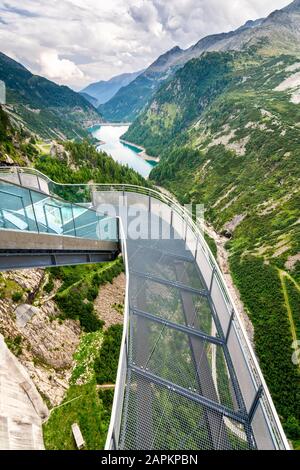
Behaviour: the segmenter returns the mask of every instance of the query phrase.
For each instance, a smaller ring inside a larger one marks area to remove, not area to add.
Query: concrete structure
[[[2,335],[0,335],[0,450],[42,450],[44,447],[43,443],[42,422],[48,417],[48,411],[33,383],[25,370],[15,357],[8,349],[5,343]]]
[[[75,424],[72,424],[72,431],[74,439],[76,443],[77,448],[80,450],[84,448],[85,446],[85,442],[82,435],[81,431],[78,424],[77,423],[73,423]]]
[[[6,89],[5,84],[4,82],[0,80],[0,105],[5,105],[6,103]]]

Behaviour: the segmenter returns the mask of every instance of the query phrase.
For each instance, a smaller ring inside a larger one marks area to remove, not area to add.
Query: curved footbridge
[[[103,261],[115,258],[122,251],[126,269],[127,283],[124,316],[124,327],[111,421],[106,444],[107,449],[203,450],[290,449],[265,382],[241,321],[226,286],[221,272],[198,227],[184,208],[164,194],[145,188],[126,185],[59,185],[35,170],[21,169],[0,169],[0,265],[1,269]],[[81,205],[65,201],[81,201]]]

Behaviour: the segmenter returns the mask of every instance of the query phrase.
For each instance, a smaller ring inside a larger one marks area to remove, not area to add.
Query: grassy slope
[[[44,440],[46,449],[51,450],[75,450],[76,447],[72,433],[71,427],[73,423],[78,423],[86,444],[86,450],[98,450],[104,448],[107,430],[109,424],[110,410],[105,407],[97,392],[95,381],[93,380],[87,384],[79,386],[74,385],[70,387],[67,393],[63,404],[58,408],[52,411],[51,415],[48,421],[44,426]]]
[[[160,153],[163,161],[152,173],[152,178],[173,192],[183,202],[206,203],[206,216],[218,231],[225,230],[226,224],[237,215],[244,215],[244,219],[234,231],[232,240],[227,244],[231,254],[231,270],[255,328],[255,343],[260,362],[277,407],[289,436],[295,440],[300,437],[299,415],[299,369],[292,362],[292,338],[287,308],[278,269],[285,269],[285,263],[290,257],[299,253],[300,240],[299,219],[300,198],[299,191],[300,169],[300,107],[290,102],[288,92],[275,92],[274,88],[290,75],[285,69],[297,60],[292,57],[261,58],[253,51],[245,54],[213,54],[199,61],[192,61],[176,74],[174,81],[163,87],[155,97],[153,102],[130,129],[127,138],[145,146],[150,153]],[[297,301],[295,284],[290,283],[288,292],[295,324],[299,322],[299,305]],[[299,263],[290,274],[299,285]],[[223,70],[225,76],[222,82],[219,70]]]

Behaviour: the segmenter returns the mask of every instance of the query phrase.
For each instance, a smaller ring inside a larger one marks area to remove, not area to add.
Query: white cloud
[[[21,62],[33,72],[78,89],[93,81],[105,79],[119,73],[138,70],[146,67],[162,53],[176,45],[186,48],[206,35],[230,30],[236,28],[248,20],[265,16],[275,9],[287,5],[290,0],[230,0],[154,0],[47,0],[22,0],[22,8],[19,0],[0,0],[0,50]]]
[[[41,74],[51,79],[59,81],[61,83],[67,83],[71,80],[82,79],[84,76],[84,74],[76,64],[70,60],[66,59],[60,59],[56,51],[44,51],[40,56]]]
[[[84,73],[77,67],[75,63],[67,59],[60,59],[56,51],[46,51],[41,54],[40,58],[41,74],[49,78],[66,84],[71,81],[83,79]]]

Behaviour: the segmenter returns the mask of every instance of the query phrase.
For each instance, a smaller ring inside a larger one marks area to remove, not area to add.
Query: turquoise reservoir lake
[[[138,154],[142,151],[133,145],[130,145],[120,142],[120,137],[128,130],[128,126],[110,126],[107,125],[103,126],[98,126],[92,129],[92,136],[105,143],[98,147],[98,150],[103,151],[112,156],[114,160],[122,164],[126,165],[135,170],[144,177],[147,178],[155,165],[155,163],[152,164],[145,161]]]

